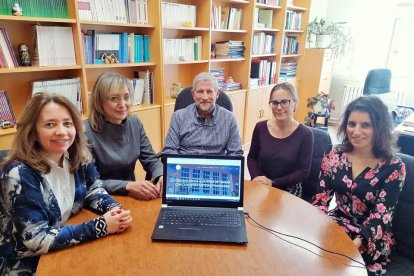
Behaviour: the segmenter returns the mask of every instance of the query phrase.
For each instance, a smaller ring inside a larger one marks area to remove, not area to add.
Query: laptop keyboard
[[[166,225],[175,225],[198,226],[207,226],[230,227],[241,227],[241,221],[240,214],[235,212],[207,212],[175,210],[165,210],[161,219],[161,224]]]

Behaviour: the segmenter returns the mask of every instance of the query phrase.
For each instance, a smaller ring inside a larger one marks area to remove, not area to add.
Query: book
[[[270,28],[272,27],[272,23],[273,11],[271,10],[259,9],[258,14],[258,23],[261,23],[265,25],[265,28]]]
[[[6,91],[4,90],[0,90],[0,123],[2,123],[4,121],[8,121],[10,124],[10,126],[14,126],[16,123],[16,119],[9,99]]]
[[[145,81],[144,79],[134,78],[131,79],[131,83],[133,90],[132,101],[132,105],[138,105],[142,103],[144,93]]]

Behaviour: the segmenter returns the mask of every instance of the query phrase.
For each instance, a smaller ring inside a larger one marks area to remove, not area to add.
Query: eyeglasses
[[[107,100],[111,101],[109,102],[117,103],[121,103],[122,100],[126,101],[124,102],[129,102],[130,100],[130,95],[128,94],[124,94],[126,95],[120,96],[116,95],[107,97]]]
[[[292,100],[284,99],[280,101],[275,100],[271,101],[269,101],[269,105],[272,107],[276,107],[276,109],[279,104],[282,108],[285,108],[289,106],[291,101]]]

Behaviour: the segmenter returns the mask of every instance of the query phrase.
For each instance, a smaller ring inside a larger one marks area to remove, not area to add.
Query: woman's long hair
[[[71,116],[76,132],[74,141],[68,149],[70,166],[70,173],[76,172],[80,165],[91,161],[92,157],[86,143],[86,139],[83,133],[80,115],[75,106],[66,98],[60,95],[44,93],[38,93],[29,100],[23,110],[21,118],[17,121],[17,130],[10,154],[4,161],[4,165],[14,160],[20,160],[42,174],[46,174],[50,172],[51,167],[48,162],[49,158],[37,140],[36,129],[36,124],[40,113],[46,104],[53,102],[67,109]]]
[[[373,128],[373,153],[376,158],[381,158],[385,160],[389,160],[393,157],[396,150],[396,138],[393,132],[392,120],[387,107],[379,98],[373,95],[366,96],[363,96],[356,99],[349,103],[342,117],[342,121],[338,130],[338,137],[342,143],[341,149],[346,152],[350,152],[353,150],[353,146],[349,140],[346,133],[349,116],[354,111],[365,112],[369,114]]]

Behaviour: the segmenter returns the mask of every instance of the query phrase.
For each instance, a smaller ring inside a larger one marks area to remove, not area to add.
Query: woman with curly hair
[[[392,248],[395,244],[392,231],[392,218],[406,175],[404,163],[394,155],[394,149],[395,139],[392,133],[392,124],[387,108],[377,96],[362,96],[351,102],[347,107],[341,124],[338,130],[338,135],[343,143],[325,155],[322,162],[319,181],[321,190],[314,197],[313,204],[331,217],[345,230],[359,250],[365,262],[369,275],[382,275],[385,271],[385,266],[389,261],[389,257]],[[328,210],[329,203],[334,194],[336,198],[336,208]]]

